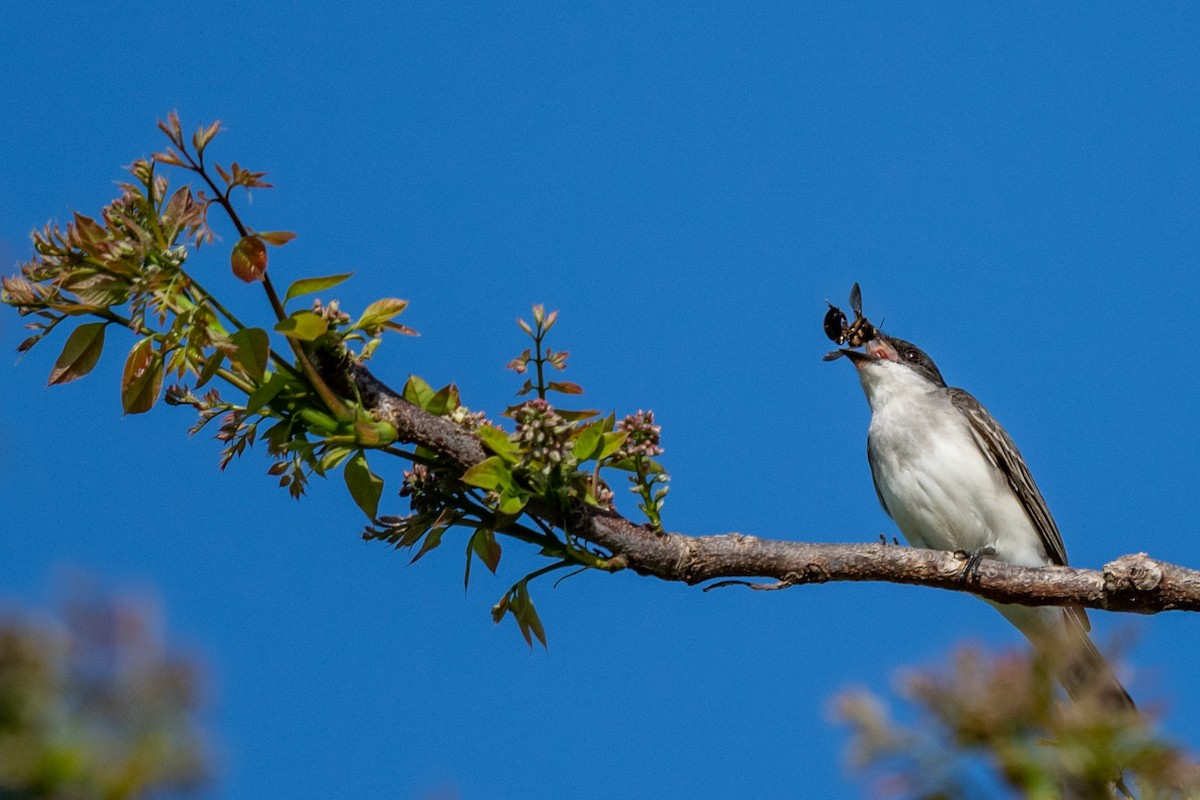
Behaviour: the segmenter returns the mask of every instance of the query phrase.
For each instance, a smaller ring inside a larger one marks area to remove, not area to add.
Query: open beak
[[[876,336],[864,345],[865,352],[847,348],[832,351],[825,356],[825,360],[833,360],[843,355],[850,359],[857,366],[877,360],[886,360],[899,361],[900,357],[895,347],[885,338],[881,336]]]

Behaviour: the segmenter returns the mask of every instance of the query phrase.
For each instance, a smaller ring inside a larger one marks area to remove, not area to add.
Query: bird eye
[[[916,363],[915,362],[919,361],[920,355],[919,351],[915,349],[907,349],[903,354],[906,360]]]

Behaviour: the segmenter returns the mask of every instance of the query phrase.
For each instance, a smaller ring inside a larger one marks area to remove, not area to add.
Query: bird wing
[[[871,472],[872,480],[879,503],[887,515],[892,518],[892,513],[888,508],[886,502],[880,489],[878,478],[876,474],[876,459],[873,452],[873,446],[872,437],[868,434],[867,440],[868,462]]]
[[[1047,555],[1054,564],[1067,565],[1067,555],[1060,532],[1018,449],[1007,433],[974,397],[962,389],[952,388],[947,390],[953,405],[965,416],[980,449],[1005,478],[1037,531]]]
[[[962,389],[950,388],[948,392],[953,405],[966,417],[977,443],[984,454],[1006,479],[1035,528],[1047,554],[1053,563],[1067,565],[1067,555],[1061,534],[1035,482],[1015,444],[1007,433],[975,397]],[[1068,620],[1073,620],[1086,632],[1091,628],[1083,606],[1069,606],[1064,608]]]

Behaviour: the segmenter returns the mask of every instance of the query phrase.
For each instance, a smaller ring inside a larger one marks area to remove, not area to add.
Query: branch
[[[610,510],[580,505],[571,524],[578,534],[613,553],[610,569],[628,568],[640,574],[693,585],[715,579],[746,578],[770,579],[778,583],[755,588],[772,588],[833,581],[883,581],[969,592],[992,601],[1033,605],[1081,605],[1089,608],[1150,614],[1170,610],[1200,611],[1200,571],[1161,562],[1142,554],[1124,556],[1098,570],[1053,566],[1038,569],[1015,566],[985,559],[967,581],[963,576],[966,560],[962,554],[881,544],[825,544],[762,539],[737,533],[696,537],[673,533],[658,534]],[[367,409],[379,419],[394,424],[403,441],[428,447],[465,470],[488,457],[477,437],[447,419],[429,413],[403,399],[360,364],[351,363],[349,372]]]

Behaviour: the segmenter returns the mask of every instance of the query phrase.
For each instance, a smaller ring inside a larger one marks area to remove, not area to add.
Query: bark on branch
[[[1081,605],[1089,608],[1150,614],[1169,610],[1200,611],[1200,571],[1150,559],[1146,554],[1126,555],[1096,570],[1054,566],[1038,569],[1013,566],[985,559],[968,580],[963,577],[965,558],[962,554],[882,544],[827,544],[764,539],[737,533],[712,536],[688,536],[676,533],[657,534],[611,511],[581,505],[579,512],[580,535],[613,553],[613,567],[691,585],[719,579],[765,579],[774,583],[753,585],[762,589],[835,581],[883,581],[969,592],[989,600],[1030,605]],[[429,413],[407,401],[358,364],[350,364],[350,372],[365,406],[379,419],[392,423],[406,442],[422,445],[441,454],[465,470],[488,456],[478,439],[451,421]]]

